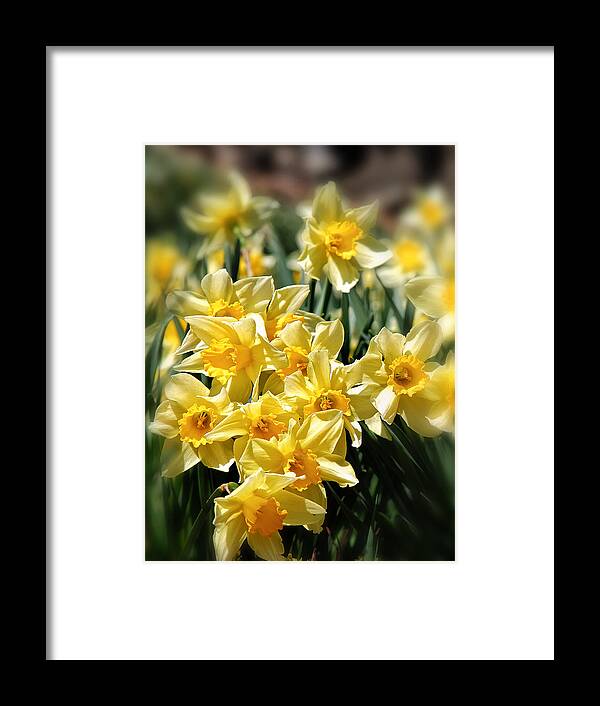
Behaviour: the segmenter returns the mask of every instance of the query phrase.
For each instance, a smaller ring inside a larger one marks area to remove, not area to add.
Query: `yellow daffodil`
[[[207,434],[234,410],[225,389],[211,396],[211,392],[199,381],[190,374],[178,374],[171,377],[164,390],[165,398],[157,408],[154,421],[149,425],[149,430],[166,438],[161,459],[163,467],[162,475],[168,477],[179,475],[201,461],[205,466],[226,472],[233,461],[233,440],[215,441],[206,438]]]
[[[332,481],[343,487],[355,485],[358,481],[352,467],[338,451],[345,451],[344,420],[341,410],[331,410],[310,414],[301,425],[294,419],[290,420],[286,433],[270,439],[255,437],[250,439],[239,459],[239,467],[243,478],[261,469],[271,473],[295,473],[296,479],[290,489],[302,491],[325,480]]]
[[[223,247],[226,243],[233,244],[237,236],[248,237],[266,222],[272,211],[278,205],[273,200],[265,197],[253,197],[247,182],[239,173],[231,172],[228,177],[230,187],[226,192],[200,196],[198,200],[198,211],[186,208],[181,212],[186,225],[195,232],[208,238],[201,253],[205,254]]]
[[[230,321],[239,320],[253,314],[263,315],[273,297],[274,285],[272,277],[251,277],[238,280],[234,283],[226,269],[204,276],[197,291],[173,291],[167,297],[166,302],[169,310],[181,317],[197,315],[220,317]],[[191,328],[178,351],[181,354],[194,350],[200,342]]]
[[[264,326],[262,333],[257,328],[257,323],[262,326],[262,319],[247,317],[240,320],[228,321],[224,318],[205,316],[190,316],[185,318],[199,342],[194,352],[174,368],[177,370],[205,374],[213,379],[213,389],[218,389],[219,385],[226,388],[232,401],[246,403],[249,399],[253,384],[257,379],[262,369],[270,365],[273,356],[281,355],[264,339]]]
[[[436,264],[440,274],[449,278],[454,278],[455,274],[455,235],[453,226],[449,225],[442,232],[436,242],[434,251]]]
[[[325,508],[328,502],[322,481],[333,481],[343,487],[352,486],[358,483],[353,467],[345,460],[346,450],[343,415],[338,409],[312,414],[300,425],[296,420],[291,420],[287,432],[278,438],[274,437],[270,439],[251,438],[240,457],[236,454],[236,462],[243,478],[261,469],[271,473],[294,473],[296,480],[287,488],[291,492],[297,493]],[[318,533],[322,527],[323,515],[305,523],[307,528]]]
[[[273,346],[282,352],[281,358],[273,358],[273,363],[276,370],[266,381],[263,389],[278,394],[284,391],[284,378],[297,371],[306,376],[310,351],[327,350],[330,359],[335,360],[343,344],[344,332],[342,324],[340,320],[333,321],[322,321],[316,325],[314,335],[304,326],[302,321],[293,321],[280,331],[279,335],[273,342]]]
[[[380,387],[374,393],[373,404],[385,422],[391,424],[399,413],[407,424],[418,433],[424,436],[435,436],[442,432],[432,427],[427,418],[432,405],[427,396],[431,373],[439,364],[426,362],[439,351],[442,340],[442,330],[436,322],[426,321],[412,328],[406,337],[398,333],[393,333],[384,327],[371,341],[367,354],[361,360],[363,374],[368,381],[377,383]]]
[[[431,318],[436,319],[442,330],[444,340],[453,340],[455,331],[455,288],[454,277],[448,278],[440,276],[421,276],[410,280],[405,287],[405,294],[415,307]]]
[[[256,438],[263,440],[277,439],[287,432],[289,420],[295,415],[292,408],[283,401],[267,391],[256,402],[250,402],[240,406],[219,423],[207,436],[208,439],[216,441],[225,441],[236,437],[234,445],[234,456],[239,458],[248,441]]]
[[[413,228],[425,234],[432,234],[438,232],[449,223],[452,216],[452,207],[444,190],[440,185],[435,185],[418,193],[414,203],[402,216],[402,223],[408,227]]]
[[[377,202],[358,208],[344,210],[334,182],[330,182],[318,189],[313,202],[311,217],[307,221],[303,236],[303,249],[298,259],[308,276],[318,280],[324,271],[336,290],[348,293],[357,283],[361,269],[371,269],[381,265],[391,257],[389,250],[369,233],[376,221],[378,208]]]
[[[434,272],[434,264],[428,247],[422,238],[405,231],[400,234],[398,238],[388,244],[393,257],[383,266],[377,272],[384,286],[396,289],[402,287],[407,280],[419,274]]]
[[[187,260],[175,245],[167,241],[153,239],[147,242],[146,251],[146,305],[150,306],[160,302],[165,293],[177,287],[182,287],[190,270],[190,266]]]
[[[455,395],[455,375],[454,356],[453,352],[449,352],[443,365],[432,367],[429,373],[429,381],[422,394],[424,398],[432,403],[426,414],[427,420],[432,427],[441,431],[452,433],[454,429]]]
[[[325,509],[321,506],[285,489],[297,480],[295,473],[273,474],[258,470],[226,497],[215,499],[215,511],[213,541],[217,560],[235,560],[239,554],[242,544],[246,539],[257,556],[264,560],[283,560],[284,548],[279,531],[286,525],[304,525],[313,523],[317,517],[324,515]]]
[[[329,351],[325,349],[309,352],[305,374],[299,370],[285,377],[284,384],[284,399],[294,406],[301,417],[306,418],[312,414],[333,409],[341,412],[345,428],[349,432],[353,446],[359,446],[362,439],[362,432],[359,421],[372,417],[376,412],[371,401],[374,386],[368,382],[364,383],[361,361],[346,365],[330,360]]]

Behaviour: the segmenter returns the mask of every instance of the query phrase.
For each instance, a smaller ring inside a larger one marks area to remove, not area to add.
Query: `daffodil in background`
[[[184,208],[182,212],[183,220],[191,230],[206,238],[200,254],[205,255],[216,250],[235,243],[236,238],[247,238],[265,223],[278,204],[273,200],[265,197],[253,197],[247,182],[238,172],[231,172],[228,176],[229,188],[221,193],[203,194],[197,198],[197,208]]]
[[[429,247],[423,238],[409,231],[401,230],[396,239],[387,243],[392,254],[391,259],[376,271],[385,287],[392,288],[401,288],[407,280],[419,274],[435,272],[435,268]]]
[[[164,390],[165,398],[158,407],[153,421],[149,426],[150,431],[166,438],[162,454],[162,475],[166,477],[174,477],[184,472],[201,461],[205,466],[226,472],[233,462],[233,440],[215,442],[206,438],[207,433],[234,410],[225,389],[211,396],[211,391],[190,374],[178,374],[171,377]]]
[[[262,276],[270,274],[275,264],[275,256],[265,253],[264,248],[264,238],[257,235],[248,239],[246,243],[246,252],[239,262],[238,277],[257,276]],[[210,273],[215,272],[225,266],[225,251],[222,249],[212,252],[206,259],[208,271]]]
[[[428,235],[439,233],[442,229],[448,225],[453,215],[452,206],[444,189],[439,185],[434,185],[418,192],[413,204],[408,208],[402,216],[402,224]]]
[[[150,307],[161,303],[165,293],[175,288],[184,286],[186,280],[191,270],[189,262],[171,240],[155,238],[148,242],[146,248],[146,306]]]
[[[442,342],[442,330],[436,322],[426,321],[413,327],[407,336],[389,331],[385,326],[372,340],[366,355],[361,361],[363,373],[366,379],[379,385],[379,390],[374,393],[373,403],[384,422],[391,424],[397,415],[401,415],[408,426],[421,435],[429,437],[438,435],[442,431],[432,427],[427,418],[432,403],[426,396],[432,370],[437,367],[436,363],[426,363],[430,358],[436,355]]]
[[[236,559],[243,544],[246,540],[257,556],[264,560],[283,560],[284,548],[279,531],[286,525],[304,525],[314,523],[316,519],[325,514],[325,509],[320,505],[285,489],[297,480],[295,473],[279,474],[265,473],[262,469],[250,476],[226,497],[214,499],[215,511],[213,541],[217,560],[223,561]]]
[[[300,263],[309,277],[319,279],[324,272],[335,289],[340,292],[349,292],[358,282],[360,270],[378,267],[391,257],[389,250],[369,233],[377,221],[378,202],[358,208],[348,209],[343,208],[336,186],[332,181],[318,189],[313,202],[311,217],[307,220],[303,236],[304,246],[299,258]]]
[[[441,328],[444,340],[454,340],[455,328],[455,283],[453,277],[433,276],[416,277],[408,282],[405,287],[406,296],[412,302],[415,307],[426,315],[437,320]]]

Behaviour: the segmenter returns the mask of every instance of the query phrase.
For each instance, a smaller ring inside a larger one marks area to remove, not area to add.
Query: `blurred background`
[[[389,231],[393,229],[400,213],[408,206],[418,190],[432,183],[439,184],[453,202],[454,190],[454,146],[288,146],[147,146],[146,231],[148,235],[165,230],[179,231],[183,228],[179,213],[182,204],[190,200],[196,192],[215,186],[216,173],[236,168],[248,180],[253,194],[269,196],[276,199],[282,206],[294,211],[296,206],[305,202],[309,205],[317,186],[331,179],[337,183],[350,203],[363,204],[379,198],[381,206],[379,223],[382,228]],[[296,243],[283,241],[287,250],[295,249]]]

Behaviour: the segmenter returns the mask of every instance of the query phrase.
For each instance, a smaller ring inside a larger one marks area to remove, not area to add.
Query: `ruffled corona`
[[[182,442],[186,442],[191,444],[196,448],[203,444],[212,443],[204,438],[207,433],[213,428],[215,416],[212,410],[194,403],[188,410],[178,421],[179,431],[179,435]]]
[[[403,355],[393,360],[389,367],[390,375],[388,379],[388,384],[392,386],[396,394],[412,396],[417,392],[424,389],[428,378],[426,373],[423,371],[424,363],[414,356],[409,354]]]

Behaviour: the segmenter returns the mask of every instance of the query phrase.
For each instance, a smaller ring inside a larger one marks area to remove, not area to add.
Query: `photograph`
[[[145,293],[145,349],[145,561],[414,561],[453,562],[455,558],[455,145],[145,145]]]

